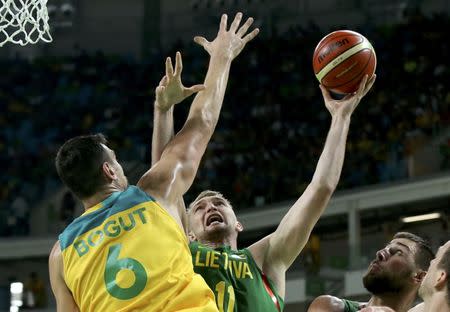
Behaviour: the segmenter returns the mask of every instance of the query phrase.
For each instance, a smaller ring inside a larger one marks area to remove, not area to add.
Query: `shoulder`
[[[49,258],[52,260],[57,259],[61,257],[61,253],[60,240],[56,241],[51,250]]]
[[[192,239],[189,243],[189,247],[191,250],[192,251],[197,250],[201,244],[196,241],[192,241]]]
[[[141,188],[141,187],[133,185],[129,185],[125,190],[121,192],[115,204],[118,207],[122,207],[133,206],[141,204],[144,202],[155,202],[161,205],[161,200],[157,197],[153,196],[153,194],[149,191]]]
[[[345,305],[343,300],[337,297],[332,296],[328,295],[323,295],[314,299],[310,305],[308,309],[308,312],[323,312],[327,311],[332,312],[344,312]]]
[[[256,261],[254,256],[252,252],[249,248],[244,248],[233,252],[235,254],[237,254],[243,257],[246,257],[250,262],[255,264],[258,269],[262,271],[262,269],[258,262]],[[228,252],[231,253],[231,252],[232,251]]]
[[[421,303],[408,310],[408,312],[421,312],[425,311],[425,303]]]
[[[168,195],[166,191],[171,187],[170,182],[168,178],[170,173],[169,168],[165,168],[165,166],[161,166],[160,161],[150,168],[146,173],[144,173],[135,186],[146,193],[159,198],[164,197],[164,194]]]
[[[56,272],[60,274],[62,271],[62,256],[61,252],[60,241],[58,240],[54,245],[50,253],[49,258],[49,271],[57,273]]]
[[[122,193],[123,195],[121,196],[133,196],[140,195],[146,198],[151,200],[155,200],[155,199],[149,191],[145,190],[138,185],[129,185]]]
[[[251,245],[251,246],[247,247],[248,252],[250,253],[254,260],[258,265],[261,269],[263,269],[267,252],[266,253],[268,246],[269,248],[270,239],[271,235],[268,235],[260,240]]]

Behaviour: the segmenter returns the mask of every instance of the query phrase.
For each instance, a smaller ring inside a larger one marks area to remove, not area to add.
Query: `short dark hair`
[[[444,253],[442,257],[442,258],[438,264],[438,267],[439,269],[443,269],[446,273],[447,279],[447,290],[446,297],[447,303],[450,307],[450,246]]]
[[[82,199],[93,195],[104,185],[105,180],[102,174],[102,164],[111,158],[101,144],[107,145],[107,140],[103,134],[90,135],[78,136],[68,140],[59,149],[55,161],[56,170],[61,179],[75,195]]]
[[[421,270],[426,271],[428,270],[430,263],[435,257],[435,255],[430,246],[429,242],[417,235],[407,232],[399,232],[394,235],[393,239],[397,239],[401,238],[410,240],[414,242],[418,247],[417,251],[414,256],[415,263]]]

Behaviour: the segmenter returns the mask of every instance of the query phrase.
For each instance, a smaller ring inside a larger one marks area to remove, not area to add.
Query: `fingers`
[[[199,85],[195,85],[189,88],[185,88],[184,93],[184,94],[186,97],[191,95],[191,94],[199,92],[206,89],[205,85],[201,84]]]
[[[220,26],[219,31],[220,32],[226,32],[227,28],[227,18],[228,18],[227,14],[223,14],[221,18]]]
[[[340,101],[344,101],[348,100],[356,95],[354,94],[356,93],[348,93],[350,94],[346,94]]]
[[[247,20],[237,32],[237,35],[242,38],[248,30],[250,26],[251,26],[254,21],[255,20],[251,17],[247,19]]]
[[[169,80],[170,79],[173,77],[174,73],[174,72],[171,59],[172,58],[168,57],[166,59],[166,76]]]
[[[328,90],[322,85],[320,84],[319,86],[321,90],[322,94],[323,97],[326,102],[330,101],[334,100],[333,99],[330,94]]]
[[[167,76],[164,76],[161,80],[158,86],[166,86],[168,81]]]
[[[195,37],[194,38],[194,42],[195,42],[200,45],[206,49],[206,47],[209,43],[207,39],[201,36],[197,36]]]
[[[165,87],[163,86],[158,86],[155,91],[156,99],[157,100],[161,97],[165,89]]]
[[[369,92],[373,85],[376,79],[376,75],[374,74],[369,80],[366,84],[363,95],[364,96]]]
[[[364,75],[364,76],[360,82],[358,89],[355,93],[358,97],[359,98],[361,98],[363,95],[365,88],[366,85],[368,80],[368,75]]]
[[[182,61],[181,54],[180,52],[176,52],[176,58],[175,71],[174,75],[176,76],[180,76],[182,71],[183,67]]]
[[[257,36],[259,32],[259,28],[257,28],[252,31],[252,32],[247,35],[242,39],[245,42],[243,43],[247,43],[252,40]]]
[[[164,91],[165,87],[166,86],[158,86],[156,89],[156,93],[159,94],[160,94]]]
[[[235,17],[232,23],[230,28],[230,32],[236,33],[237,30],[239,26],[242,19],[242,13],[240,12],[238,12]]]

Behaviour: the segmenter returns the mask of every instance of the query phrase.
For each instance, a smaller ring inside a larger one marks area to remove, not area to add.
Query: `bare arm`
[[[326,106],[332,116],[331,126],[321,155],[311,182],[301,196],[283,218],[275,232],[249,248],[256,260],[261,266],[264,272],[278,284],[280,293],[284,293],[284,272],[288,269],[305,245],[314,226],[327,205],[332,194],[338,184],[344,160],[346,142],[352,113],[362,98],[370,89],[375,80],[375,76],[368,82],[366,76],[362,81],[358,90],[355,94],[350,95],[339,101],[332,99],[327,90],[321,87]]]
[[[63,277],[63,262],[60,247],[59,240],[54,246],[50,254],[49,259],[49,268],[51,287],[53,292],[56,299],[57,308],[57,312],[79,312],[78,306],[76,304],[73,298],[71,293],[66,284]]]
[[[152,143],[152,165],[154,165],[160,158],[165,147],[174,135],[174,125],[173,116],[174,106],[193,94],[205,89],[205,85],[195,85],[188,88],[183,85],[181,81],[181,74],[183,68],[181,54],[177,52],[175,70],[173,69],[170,57],[166,59],[166,72],[155,91],[154,116]]]
[[[155,104],[154,111],[154,117],[152,139],[152,148],[151,161],[152,167],[160,159],[163,151],[168,142],[174,137],[173,114],[173,106],[165,112],[161,111]]]
[[[217,123],[228,79],[229,72],[232,60],[241,52],[245,45],[257,35],[257,29],[250,33],[245,35],[251,23],[246,23],[239,28],[239,24],[243,14],[238,14],[232,24],[229,31],[227,31],[227,16],[223,15],[219,32],[215,40],[211,42],[202,37],[196,37],[195,41],[204,47],[211,55],[208,71],[204,82],[205,90],[198,93],[192,103],[186,123],[180,131],[165,148],[159,161],[137,182],[140,187],[150,193],[158,196],[160,200],[172,206],[189,188],[195,176],[201,159],[211,136]]]

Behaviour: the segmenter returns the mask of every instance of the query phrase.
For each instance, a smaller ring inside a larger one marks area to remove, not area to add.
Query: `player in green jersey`
[[[221,193],[209,191],[202,192],[189,207],[189,224],[192,239],[191,250],[195,272],[201,274],[216,295],[216,302],[220,311],[282,311],[285,292],[285,273],[304,247],[314,226],[327,205],[338,183],[343,163],[348,132],[352,113],[362,99],[373,85],[375,78],[366,76],[360,84],[358,91],[345,97],[341,100],[334,100],[325,88],[320,86],[326,107],[332,116],[330,129],[312,181],[301,196],[282,220],[276,231],[247,248],[241,250],[237,250],[237,235],[244,229],[238,221],[232,207]],[[194,92],[199,90],[202,86],[196,86],[196,90],[184,87],[181,82],[180,71],[176,71],[178,76],[166,75],[162,80],[156,91],[152,154],[153,161],[157,161],[165,145],[170,139],[173,132],[173,106]],[[196,40],[206,44],[202,45],[208,50],[206,38]],[[169,63],[166,72],[173,73],[173,69]]]
[[[378,310],[383,311],[387,311],[406,312],[412,305],[416,298],[419,287],[425,275],[431,260],[435,257],[427,242],[418,236],[407,232],[401,232],[396,234],[392,240],[382,249],[376,253],[376,257],[370,264],[366,273],[363,278],[363,285],[372,295],[368,302],[356,302],[331,296],[319,296],[310,305],[308,312],[320,312],[324,311],[335,312],[349,312]]]

